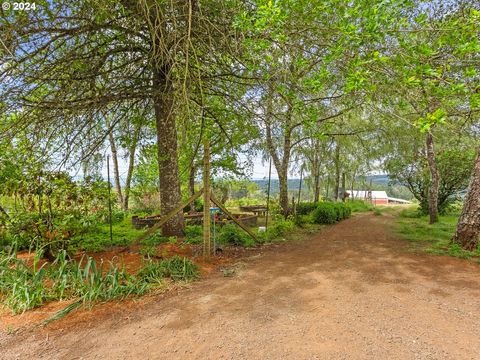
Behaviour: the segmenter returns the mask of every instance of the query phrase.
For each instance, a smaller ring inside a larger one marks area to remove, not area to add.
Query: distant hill
[[[369,184],[371,179],[373,185],[388,185],[390,180],[388,175],[374,175],[370,176],[367,176],[366,179],[367,184]],[[300,183],[300,178],[288,179],[288,190],[298,190]],[[268,179],[255,179],[251,181],[256,183],[260,190],[267,190],[268,184]],[[271,179],[271,192],[276,194],[279,190],[279,183],[278,179]],[[304,183],[301,187],[305,187]]]
[[[372,190],[381,190],[386,191],[389,196],[395,197],[408,200],[412,200],[413,196],[409,190],[404,186],[400,184],[390,183],[390,179],[388,175],[373,175],[371,176],[367,176],[365,180],[358,179],[356,185],[354,186],[356,190],[365,190],[369,185],[371,180],[372,186]],[[300,179],[288,179],[288,189],[291,195],[295,196],[298,191],[300,183]],[[268,183],[268,179],[256,179],[251,181],[258,185],[259,191],[265,194],[267,191]],[[271,196],[276,197],[279,192],[279,183],[278,179],[271,179]],[[302,198],[313,198],[312,190],[307,187],[304,182],[302,186]],[[325,190],[324,183],[321,184],[322,190],[322,194]],[[347,188],[351,186],[347,179]],[[332,183],[330,186],[330,195],[332,192]]]

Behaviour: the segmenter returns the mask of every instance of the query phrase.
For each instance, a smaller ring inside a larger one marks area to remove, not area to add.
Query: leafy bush
[[[318,205],[320,203],[316,202],[305,202],[297,205],[296,210],[297,215],[307,215],[314,211]]]
[[[185,242],[191,244],[199,244],[203,242],[203,237],[202,239],[203,233],[203,227],[200,225],[187,225],[186,227],[185,225],[184,233],[186,238]]]
[[[301,227],[305,225],[313,222],[311,214],[305,215],[301,215],[297,214],[294,219],[294,221],[295,225]]]
[[[233,224],[226,224],[221,228],[219,236],[219,242],[225,244],[233,245],[238,246],[243,246],[247,247],[252,246],[255,244],[253,240],[244,230]]]
[[[345,206],[344,215],[345,213],[345,217],[344,219],[350,218],[352,214],[352,210],[351,209],[348,205],[349,204],[344,204]]]
[[[267,236],[269,239],[276,238],[282,236],[291,231],[295,229],[295,223],[291,220],[277,220],[274,224],[268,227],[267,232]]]
[[[315,210],[312,212],[312,216],[314,223],[321,224],[332,224],[337,221],[338,215],[336,208],[334,204],[330,202],[322,202],[324,203],[319,203]]]
[[[444,215],[460,215],[463,209],[463,202],[461,201],[452,201],[452,202],[448,204],[448,205],[444,210]]]
[[[351,210],[349,206],[342,202],[336,202],[338,203],[334,203],[335,210],[337,215],[337,221],[340,221],[349,218],[351,215]]]

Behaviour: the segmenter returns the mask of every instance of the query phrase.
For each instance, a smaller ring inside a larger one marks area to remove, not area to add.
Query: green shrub
[[[297,214],[294,219],[294,221],[295,225],[301,227],[305,225],[305,224],[309,224],[313,222],[311,214],[303,215],[299,215]]]
[[[305,202],[297,205],[296,210],[297,215],[307,215],[314,211],[316,207],[317,207],[319,203],[317,202]]]
[[[274,224],[268,227],[267,232],[267,237],[270,239],[276,238],[282,236],[291,231],[295,229],[295,223],[291,220],[277,220]]]
[[[312,212],[312,216],[314,223],[321,224],[332,224],[336,222],[338,217],[336,208],[334,204],[330,202],[322,202],[324,203],[319,203],[315,210]]]
[[[352,210],[351,209],[348,205],[349,204],[344,204],[345,206],[345,219],[350,218],[352,214]]]
[[[377,208],[374,208],[373,212],[375,216],[381,216],[382,214],[381,210],[380,209],[376,207]]]
[[[333,204],[335,208],[336,214],[337,212],[337,221],[340,221],[349,218],[351,215],[351,210],[350,208],[346,203],[342,202],[338,202]]]
[[[199,244],[203,242],[203,237],[202,239],[203,233],[203,227],[200,225],[187,225],[184,230],[185,238],[186,236],[185,242],[191,244]]]
[[[453,201],[446,206],[443,213],[445,215],[455,215],[459,216],[461,213],[463,209],[463,202],[461,201]]]
[[[233,224],[226,224],[221,228],[219,236],[219,242],[225,244],[233,245],[238,246],[254,246],[254,241],[244,230]]]

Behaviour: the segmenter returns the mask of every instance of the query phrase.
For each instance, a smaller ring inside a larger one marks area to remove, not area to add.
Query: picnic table
[[[241,211],[250,212],[258,216],[265,216],[267,211],[267,207],[263,205],[253,205],[249,206],[240,206],[240,209]]]

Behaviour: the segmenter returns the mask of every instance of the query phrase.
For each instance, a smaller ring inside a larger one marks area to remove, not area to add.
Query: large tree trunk
[[[314,176],[314,202],[319,202],[320,192],[320,176],[317,172]]]
[[[164,65],[154,70],[153,84],[155,93],[153,98],[155,111],[158,155],[160,193],[161,209],[162,214],[166,214],[180,204],[181,200],[181,194],[178,163],[176,122],[173,110],[173,87],[170,78],[170,65]],[[162,233],[166,236],[175,235],[179,236],[183,234],[184,220],[182,212],[180,212],[166,223],[162,228]]]
[[[431,175],[431,185],[429,189],[429,208],[430,224],[436,223],[438,220],[438,198],[440,178],[439,172],[437,166],[435,154],[434,149],[433,137],[431,132],[429,131],[426,138],[426,145],[427,159]]]
[[[189,191],[191,196],[193,196],[195,193],[195,181],[196,169],[195,165],[193,165],[190,167],[189,176]]]
[[[340,179],[340,149],[338,143],[336,145],[334,162],[335,164],[335,182],[334,197],[335,201],[337,201],[339,197]]]
[[[319,152],[318,139],[315,143],[315,152],[313,155],[311,163],[312,173],[313,178],[314,198],[314,202],[318,202],[319,201],[320,193],[320,161],[318,153]]]
[[[325,198],[327,199],[329,198],[329,194],[330,180],[330,176],[327,176],[326,183]]]
[[[284,139],[283,157],[280,157],[277,151],[272,135],[271,123],[273,118],[273,96],[274,91],[271,82],[268,87],[267,109],[266,114],[266,144],[279,178],[279,202],[284,216],[287,217],[289,212],[288,195],[288,170],[291,148],[291,134],[290,129],[284,129]]]
[[[220,201],[224,206],[227,201],[228,201],[229,197],[229,190],[228,185],[224,187],[221,190],[222,195]]]
[[[120,180],[118,160],[118,154],[114,136],[113,129],[110,129],[108,136],[109,138],[110,145],[112,157],[115,187],[117,195],[119,205],[123,208],[124,202],[121,185]],[[105,119],[107,128],[110,128],[110,122],[108,118]]]
[[[480,150],[479,148],[473,172],[471,178],[468,190],[464,203],[463,209],[454,235],[452,241],[461,245],[466,250],[475,250],[479,244],[480,238]]]
[[[288,188],[288,180],[287,171],[283,169],[279,169],[281,170],[277,170],[279,178],[279,203],[282,210],[283,216],[287,217],[289,213],[289,209]]]
[[[341,196],[341,200],[344,201],[345,201],[346,187],[346,174],[344,171],[342,174],[342,181]]]
[[[140,133],[141,128],[141,124],[138,124],[135,128],[132,141],[129,148],[129,154],[128,167],[125,185],[124,192],[124,200],[123,207],[126,212],[129,208],[129,200],[130,194],[131,184],[133,173],[135,162],[135,155]]]

